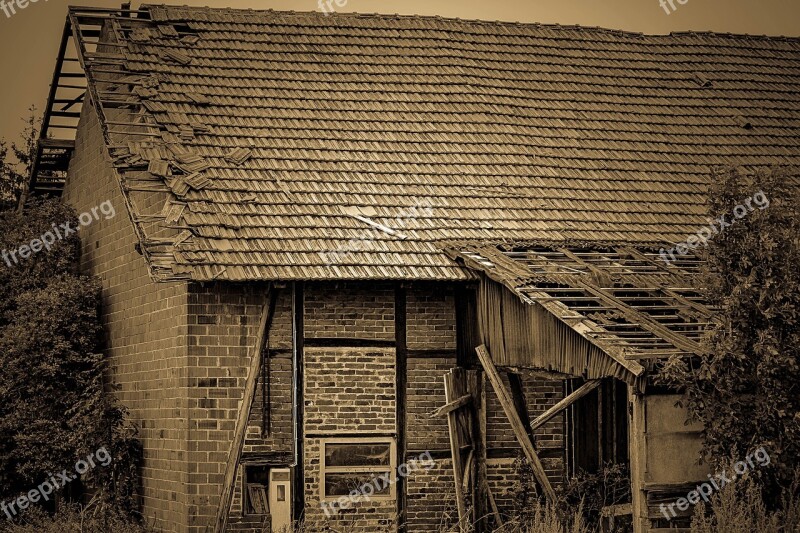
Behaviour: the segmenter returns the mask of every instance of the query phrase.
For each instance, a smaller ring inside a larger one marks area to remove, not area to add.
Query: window
[[[321,477],[320,490],[322,500],[334,500],[355,490],[361,493],[364,485],[372,484],[371,499],[391,499],[395,497],[394,484],[396,480],[396,449],[394,440],[390,438],[360,438],[356,439],[323,439],[321,446]],[[386,483],[387,478],[390,482]]]
[[[269,502],[267,494],[269,483],[269,467],[260,465],[245,465],[244,501],[245,503],[244,509],[246,515],[264,515],[269,514]]]

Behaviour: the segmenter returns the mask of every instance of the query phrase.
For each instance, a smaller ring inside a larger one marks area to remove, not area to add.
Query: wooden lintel
[[[592,391],[600,385],[601,380],[591,380],[582,385],[582,386],[550,408],[531,423],[532,430],[536,430],[562,411]]]
[[[486,347],[482,345],[475,349],[479,359],[487,375],[516,436],[532,468],[534,474],[548,500],[552,502],[556,501],[556,495],[524,426],[520,419],[513,401],[509,395]]]
[[[472,401],[472,395],[467,394],[437,409],[431,416],[431,418],[439,417],[447,415],[451,412],[470,404]]]

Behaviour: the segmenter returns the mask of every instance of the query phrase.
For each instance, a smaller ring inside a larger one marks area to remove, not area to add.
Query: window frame
[[[382,473],[389,471],[390,477],[389,494],[374,494],[368,499],[387,501],[396,499],[397,466],[396,438],[392,436],[373,436],[369,437],[332,437],[320,439],[320,467],[319,494],[321,502],[334,502],[346,495],[330,496],[326,495],[326,473],[374,473],[376,478]],[[350,444],[389,444],[389,465],[357,466],[326,466],[326,446],[331,445],[347,445]]]
[[[242,463],[242,516],[266,517],[271,516],[271,509],[269,503],[269,482],[271,470],[275,468],[273,465],[259,462]],[[250,497],[249,490],[250,484],[255,485],[255,483],[249,483],[247,477],[247,472],[248,468],[266,468],[267,482],[264,488],[264,492],[266,500],[266,513],[262,514],[257,512],[249,513],[249,503]]]

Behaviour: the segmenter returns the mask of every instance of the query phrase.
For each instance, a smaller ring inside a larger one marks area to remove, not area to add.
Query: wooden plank
[[[293,467],[292,514],[294,522],[302,520],[304,514],[305,500],[304,447],[304,372],[305,324],[304,301],[305,288],[303,281],[295,281],[293,285],[292,307],[293,323],[292,327],[294,348],[293,361],[293,383],[294,447],[295,455]]]
[[[531,442],[534,443],[534,435],[528,410],[521,378],[518,374],[508,372],[507,375],[511,392],[511,395],[518,415],[523,424]]]
[[[448,428],[450,443],[452,465],[453,469],[456,500],[459,519],[459,531],[462,533],[467,533],[466,520],[466,511],[462,487],[462,470],[461,452],[457,424],[456,411],[451,411],[448,415]],[[455,377],[454,371],[451,371],[443,377],[445,388],[445,402],[450,403],[453,399],[453,393]]]
[[[407,290],[403,284],[397,283],[395,287],[395,333],[396,359],[395,363],[396,409],[397,452],[399,459],[399,463],[405,462],[407,450],[406,418],[407,386]],[[402,476],[397,476],[396,485],[398,520],[401,530],[405,530],[407,502],[406,497],[406,479]]]
[[[486,533],[490,531],[489,522],[489,515],[491,508],[491,495],[488,484],[487,465],[487,410],[485,389],[486,389],[485,373],[478,369],[475,373],[475,386],[476,390],[472,391],[474,410],[476,420],[473,429],[473,439],[476,461],[474,491],[475,513],[474,529],[475,533]]]
[[[231,444],[225,468],[222,491],[218,505],[215,523],[215,533],[222,533],[226,530],[229,511],[233,493],[237,469],[241,455],[250,412],[254,397],[258,378],[260,372],[265,344],[268,337],[266,330],[269,322],[272,294],[271,288],[270,293],[264,303],[255,345],[250,364],[241,405],[239,409],[234,432],[234,438]]]
[[[600,380],[592,380],[587,382],[571,394],[560,401],[538,417],[531,425],[531,429],[535,430],[545,424],[562,411],[599,386],[601,382]]]
[[[433,413],[430,416],[434,418],[446,415],[460,408],[470,404],[474,401],[470,394],[467,394],[439,408]]]
[[[552,502],[556,502],[556,494],[546,474],[539,458],[521,420],[518,415],[512,399],[508,395],[507,391],[486,347],[482,345],[475,349],[479,359],[492,385],[495,392],[521,446],[546,497]]]

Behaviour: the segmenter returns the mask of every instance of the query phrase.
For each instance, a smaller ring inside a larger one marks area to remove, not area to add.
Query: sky
[[[692,30],[800,37],[800,0],[673,0],[674,10],[662,7],[657,0],[338,0],[345,6],[334,8],[341,12],[435,15],[458,18],[594,26],[655,34]],[[17,139],[24,126],[23,119],[29,106],[35,105],[40,111],[45,105],[68,5],[119,7],[121,1],[83,0],[37,0],[9,17],[0,9],[0,138]],[[180,5],[306,11],[320,10],[317,0],[158,0],[150,3],[172,3]],[[133,2],[135,8],[142,2]]]

